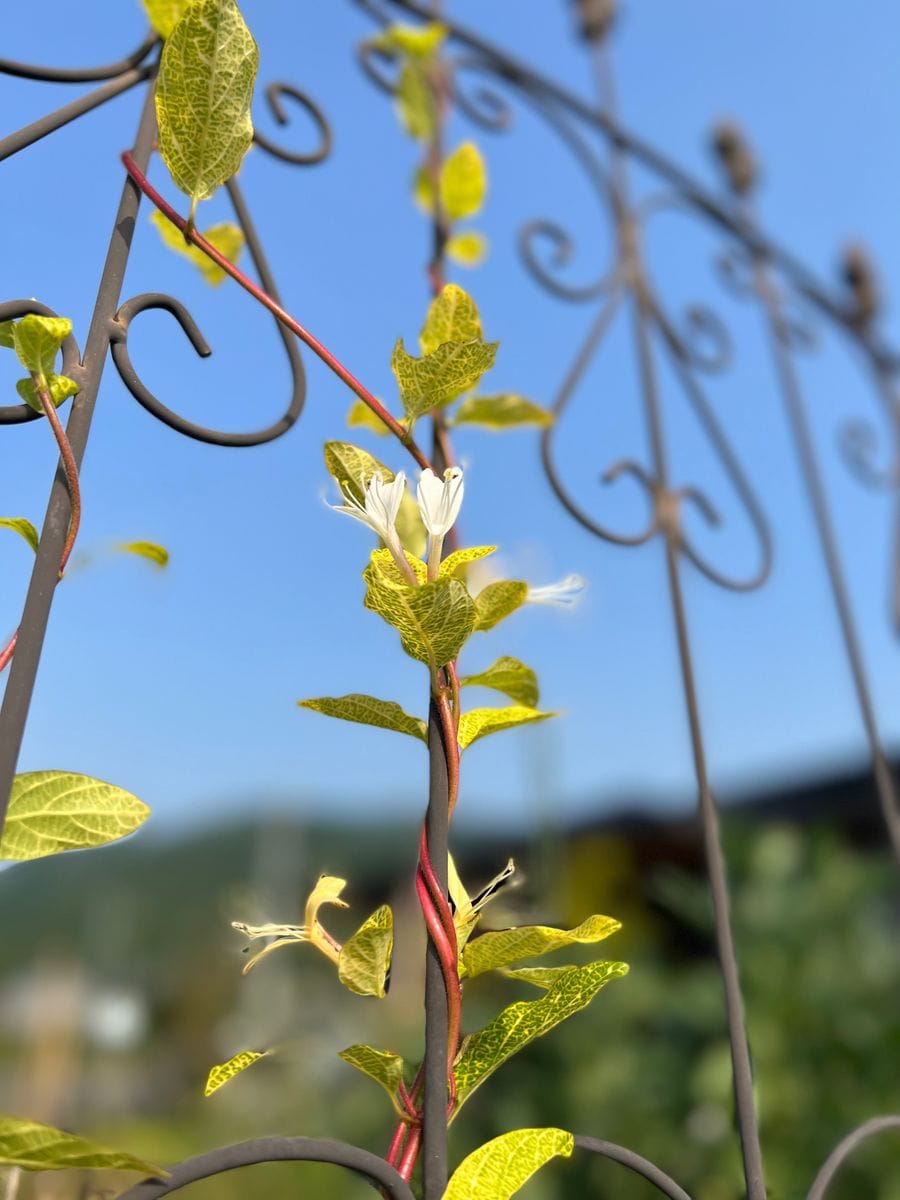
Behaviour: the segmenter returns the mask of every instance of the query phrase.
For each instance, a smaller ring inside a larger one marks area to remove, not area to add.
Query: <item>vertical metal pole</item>
[[[882,813],[895,856],[900,860],[900,806],[892,773],[882,746],[871,693],[840,554],[833,528],[824,486],[796,372],[785,341],[786,330],[777,295],[762,260],[756,257],[754,283],[766,316],[766,325],[775,365],[815,522],[871,757],[874,779]]]
[[[668,472],[653,362],[647,323],[650,317],[646,299],[639,291],[636,314],[636,334],[643,395],[650,429],[655,473],[659,489],[660,524],[665,536],[667,574],[697,786],[703,841],[713,909],[715,940],[722,976],[731,1058],[735,1106],[746,1187],[746,1200],[766,1200],[763,1164],[753,1093],[752,1070],[736,952],[731,925],[729,890],[716,803],[709,784],[701,721],[679,567],[679,518],[675,500],[668,488]]]
[[[429,942],[426,959],[425,984],[425,1037],[422,1164],[423,1178],[423,1200],[439,1200],[446,1188],[448,1175],[447,1156],[447,1114],[448,1100],[447,1077],[448,1017],[446,990],[439,960],[433,945]],[[429,800],[425,820],[425,832],[433,871],[443,891],[447,891],[448,851],[448,815],[449,791],[446,754],[441,723],[436,704],[431,700],[428,727],[429,773]]]
[[[67,531],[70,509],[69,498],[63,471],[59,467],[52,487],[37,555],[21,619],[19,636],[0,713],[0,829],[5,816],[56,585],[60,555]],[[126,178],[98,291],[81,367],[72,372],[81,389],[74,400],[66,431],[77,463],[82,462],[100,382],[108,351],[111,322],[116,314],[141,195],[134,182]],[[145,170],[156,134],[153,85],[148,88],[133,153],[138,165]]]

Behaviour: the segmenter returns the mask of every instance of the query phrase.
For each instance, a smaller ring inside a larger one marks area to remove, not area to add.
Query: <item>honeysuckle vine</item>
[[[158,149],[176,185],[190,198],[185,217],[153,187],[131,153],[121,155],[129,177],[155,207],[152,219],[165,245],[189,258],[212,285],[231,277],[320,358],[356,396],[347,423],[392,436],[417,466],[413,479],[351,442],[332,440],[324,446],[325,465],[340,494],[334,510],[353,518],[379,540],[363,568],[364,606],[397,631],[403,651],[427,670],[427,717],[407,713],[393,700],[361,694],[299,700],[305,710],[414,737],[428,746],[431,780],[429,810],[419,836],[415,887],[430,945],[426,987],[426,1052],[421,1064],[408,1066],[395,1052],[360,1043],[339,1052],[345,1062],[376,1082],[388,1096],[397,1123],[384,1156],[396,1179],[409,1182],[422,1160],[424,1200],[506,1200],[549,1158],[573,1153],[574,1136],[558,1129],[512,1131],[474,1151],[447,1181],[446,1130],[468,1099],[508,1058],[590,1003],[607,983],[626,974],[626,964],[605,960],[555,968],[522,965],[547,953],[575,945],[593,945],[617,930],[619,922],[595,913],[570,931],[537,924],[484,933],[477,930],[486,907],[514,874],[513,861],[471,898],[447,852],[446,831],[459,799],[462,757],[475,740],[555,716],[539,707],[538,677],[530,667],[509,655],[461,676],[456,663],[476,633],[488,633],[527,603],[570,603],[583,584],[574,575],[555,588],[531,588],[525,580],[496,579],[476,591],[467,570],[496,551],[496,546],[461,547],[458,530],[467,485],[450,437],[454,426],[508,427],[547,424],[549,415],[519,394],[480,395],[477,389],[495,361],[499,344],[485,340],[478,308],[469,293],[446,279],[446,257],[473,266],[484,255],[485,241],[477,231],[454,226],[478,214],[486,197],[487,175],[482,155],[471,141],[444,152],[450,72],[440,53],[447,33],[440,24],[385,29],[370,47],[398,67],[397,104],[402,124],[419,149],[412,192],[431,222],[431,248],[425,269],[431,295],[415,354],[398,338],[390,358],[403,417],[395,416],[315,335],[237,265],[242,239],[228,223],[199,232],[198,205],[236,172],[253,136],[250,108],[259,54],[235,0],[144,0],[144,6],[163,43],[156,86]],[[262,942],[243,970],[261,969],[274,952],[308,945],[334,965],[339,982],[356,994],[380,998],[386,993],[394,941],[393,911],[382,904],[343,942],[327,927],[322,908],[346,908],[347,881],[326,874],[312,887],[300,922],[234,920],[233,927],[248,943]],[[34,398],[54,427],[69,480],[69,467],[54,402],[70,381],[53,374],[56,355],[71,326],[26,318],[2,332],[31,373]],[[59,1154],[41,1150],[40,1166],[123,1164],[137,1170],[157,1168],[25,1121],[0,1119],[0,1163],[35,1166],[35,1146],[58,1138]],[[86,844],[100,844],[133,829],[147,814],[138,800],[99,781],[50,773],[30,785],[42,803],[50,787],[88,791],[107,821]],[[485,1027],[464,1036],[463,985],[492,970],[538,990],[540,997],[508,1004]],[[210,1095],[273,1051],[242,1049],[210,1070],[204,1093]],[[434,978],[444,1006],[437,1076],[431,1068],[428,1030]],[[489,688],[513,701],[504,707],[463,707],[470,687]],[[19,345],[33,329],[56,340],[27,361]],[[77,474],[71,461],[72,522],[60,569],[65,567],[78,524]],[[25,783],[10,808],[14,822],[28,816]],[[415,435],[420,421],[430,422],[431,454],[425,454]],[[429,835],[433,805],[443,806],[441,838]]]

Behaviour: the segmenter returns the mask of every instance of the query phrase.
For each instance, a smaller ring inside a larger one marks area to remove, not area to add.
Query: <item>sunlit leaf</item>
[[[482,708],[463,713],[460,718],[458,735],[459,745],[464,749],[480,738],[507,729],[545,720],[558,714],[551,712],[545,712],[523,705],[515,705],[498,709]]]
[[[505,969],[500,972],[507,978],[529,983],[533,986],[546,991],[557,981],[564,972],[572,969],[571,965],[554,967],[524,967],[513,969]]]
[[[450,578],[462,567],[491,555],[496,551],[497,546],[479,546],[456,550],[450,553],[440,564],[439,573],[440,578]]]
[[[390,53],[396,52],[419,58],[431,56],[440,46],[447,36],[447,29],[439,23],[430,23],[416,26],[397,23],[390,25],[369,39],[369,46]]]
[[[168,38],[177,23],[190,4],[192,0],[143,0],[144,7],[151,24],[156,32],[163,38]]]
[[[136,541],[119,545],[115,548],[121,552],[128,553],[143,558],[161,568],[167,567],[169,560],[169,552],[161,545],[145,541]]]
[[[338,961],[339,980],[350,990],[357,994],[384,997],[389,974],[393,944],[393,915],[390,906],[384,905],[374,912],[352,936],[343,944]]]
[[[436,407],[442,407],[477,385],[482,376],[493,366],[499,344],[476,341],[461,343],[445,343],[419,359],[406,352],[402,339],[397,341],[392,355],[391,366],[397,381],[406,417],[411,421]]]
[[[39,540],[38,530],[27,518],[0,518],[0,528],[8,528],[18,533],[29,545],[36,554]]]
[[[59,771],[44,770],[17,775],[13,781],[6,821],[0,840],[0,859],[21,861],[39,858],[65,851],[100,846],[127,836],[140,826],[149,815],[150,809],[136,797],[120,788],[88,776]]]
[[[387,1093],[398,1114],[403,1111],[397,1097],[399,1085],[403,1081],[405,1065],[402,1057],[389,1051],[380,1050],[365,1044],[355,1044],[339,1052],[340,1058],[377,1082]]]
[[[344,442],[329,441],[324,444],[324,455],[326,467],[342,491],[359,502],[363,502],[366,485],[375,474],[380,474],[386,484],[394,480],[395,473],[365,450],[352,444]]]
[[[553,424],[554,417],[551,412],[517,394],[507,393],[488,396],[465,396],[452,418],[453,425],[472,424],[496,430],[523,425],[546,427]]]
[[[160,1179],[167,1177],[168,1172],[144,1160],[122,1152],[105,1148],[85,1139],[33,1121],[0,1115],[0,1164],[30,1170],[55,1170],[76,1168],[131,1170]]]
[[[453,1174],[441,1200],[508,1200],[544,1165],[554,1157],[570,1157],[574,1148],[573,1135],[557,1128],[519,1129],[506,1133],[486,1143],[467,1156]]]
[[[427,741],[425,721],[407,714],[396,702],[382,700],[363,694],[349,694],[342,697],[323,697],[298,701],[299,706],[328,716],[403,733]]]
[[[470,230],[453,234],[447,241],[445,247],[445,253],[452,261],[463,267],[472,268],[479,266],[484,262],[488,252],[488,239],[482,233]],[[430,188],[428,192],[422,191],[422,205],[429,208],[434,201],[430,200]],[[416,196],[417,202],[420,197]]]
[[[434,216],[435,197],[431,173],[426,166],[419,166],[413,176],[411,187],[412,197],[417,207],[428,216]]]
[[[499,658],[483,672],[462,677],[459,682],[461,686],[481,686],[503,693],[520,704],[532,708],[538,703],[539,695],[538,681],[535,672],[516,658],[505,656]]]
[[[571,930],[539,925],[517,927],[483,934],[468,943],[462,956],[467,975],[472,977],[528,959],[533,958],[576,944],[593,944],[611,935],[621,928],[620,922],[610,917],[593,915]]]
[[[29,314],[16,321],[4,324],[12,327],[12,343],[21,364],[29,371],[39,374],[49,375],[53,373],[56,357],[63,342],[72,332],[72,322],[66,318],[50,317],[35,314]],[[9,345],[9,334],[4,338],[4,344]]]
[[[376,612],[399,632],[402,645],[407,654],[435,670],[456,658],[473,628],[475,606],[464,585],[457,580],[441,580],[418,587],[394,584],[374,559],[363,574],[367,587],[364,603],[366,607]]]
[[[44,377],[47,385],[47,389],[55,408],[80,390],[78,384],[67,376],[55,374],[48,374]],[[44,409],[33,380],[29,378],[17,381],[16,389],[22,400],[37,412],[43,413]]]
[[[204,1089],[204,1097],[208,1097],[218,1090],[236,1076],[260,1059],[266,1056],[267,1052],[248,1051],[241,1051],[223,1064],[215,1065],[210,1069]]]
[[[347,426],[351,428],[356,427],[366,428],[378,436],[389,436],[391,432],[378,415],[366,404],[361,400],[356,400],[351,406],[346,419]]]
[[[487,189],[487,181],[485,165],[477,146],[471,142],[464,142],[444,162],[441,169],[439,189],[442,208],[448,219],[455,220],[471,216],[480,211]]]
[[[472,298],[460,287],[452,283],[446,285],[430,304],[420,335],[420,346],[423,354],[430,354],[444,343],[482,340],[482,329],[478,310]]]
[[[603,961],[572,968],[562,973],[544,996],[532,1001],[519,1001],[507,1007],[482,1029],[468,1039],[454,1068],[457,1092],[457,1113],[462,1105],[484,1081],[506,1061],[524,1047],[588,1005],[607,983],[626,974],[629,967],[624,963]]]
[[[419,62],[409,58],[402,66],[395,93],[395,98],[398,116],[406,132],[415,139],[421,141],[429,141],[435,134],[438,116],[437,98],[429,81],[425,70]]]
[[[158,210],[154,210],[150,219],[156,227],[164,243],[168,248],[190,261],[202,274],[206,282],[217,287],[227,276],[224,270],[196,246],[186,241],[182,233]],[[221,222],[203,231],[203,237],[230,262],[237,263],[246,240],[239,226],[232,222]]]
[[[252,141],[253,130],[250,107],[259,58],[257,47],[234,0],[194,0],[165,41],[157,79],[156,100],[160,152],[177,186],[191,198],[191,213],[199,200],[205,199],[237,171]]]
[[[476,612],[475,630],[480,631],[489,630],[524,604],[528,594],[528,585],[522,581],[499,581],[487,585],[475,598]]]

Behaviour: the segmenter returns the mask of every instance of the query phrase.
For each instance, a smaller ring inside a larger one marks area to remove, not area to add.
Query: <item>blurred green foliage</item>
[[[60,1116],[69,1128],[158,1161],[170,1161],[228,1142],[273,1132],[346,1138],[378,1151],[386,1146],[392,1123],[386,1097],[337,1058],[337,1050],[363,1038],[415,1059],[419,1054],[422,944],[413,898],[405,884],[392,896],[387,880],[402,875],[414,839],[394,834],[380,872],[371,853],[358,865],[345,856],[373,842],[357,829],[340,838],[290,838],[282,827],[262,852],[245,831],[234,843],[219,838],[149,851],[136,842],[97,853],[83,879],[56,876],[56,904],[68,949],[84,944],[92,978],[134,983],[150,1000],[151,1022],[144,1043],[118,1055],[86,1043],[80,1050],[79,1082]],[[542,918],[565,921],[591,910],[622,917],[625,929],[609,941],[609,953],[632,963],[631,974],[580,1014],[509,1063],[473,1098],[450,1134],[454,1162],[486,1139],[515,1127],[550,1124],[628,1145],[672,1174],[696,1200],[740,1200],[743,1194],[730,1091],[729,1053],[703,877],[665,865],[638,870],[629,841],[600,832],[538,845],[521,855],[530,881],[499,924]],[[771,1200],[801,1200],[823,1160],[844,1134],[869,1116],[900,1110],[900,961],[895,930],[900,926],[895,869],[883,857],[851,848],[831,833],[774,826],[731,829],[727,845],[768,1183]],[[284,953],[241,980],[241,940],[226,926],[238,896],[244,907],[255,875],[276,912],[322,868],[350,877],[348,931],[370,903],[392,900],[398,916],[398,949],[391,992],[384,1002],[344,994],[326,963]],[[322,1200],[372,1195],[367,1185],[333,1169],[280,1164],[200,1184],[191,1193],[202,1200],[238,1200],[247,1194],[274,1200],[296,1186]],[[540,1173],[521,1194],[535,1200],[580,1196],[619,1200],[655,1200],[659,1192],[617,1165],[577,1155]],[[27,882],[2,975],[3,996],[43,955],[34,930],[48,900],[37,862],[0,875],[5,911],[15,911],[15,878]],[[900,1135],[890,1133],[858,1149],[829,1193],[829,1200],[899,1200]],[[507,1002],[535,994],[526,985],[487,977],[467,983],[465,1026],[476,1028]],[[209,1065],[247,1045],[276,1052],[207,1101],[201,1097]],[[1,1107],[10,1112],[27,1059],[7,1017],[0,1049]],[[458,855],[463,875],[474,852],[480,864],[502,859],[509,847],[469,846]],[[83,1195],[74,1176],[50,1193],[26,1179],[19,1197]],[[240,860],[257,864],[249,880],[240,876]],[[127,910],[136,918],[132,938],[122,924]],[[560,963],[580,959],[571,948],[557,956]],[[112,1182],[97,1177],[88,1196]]]

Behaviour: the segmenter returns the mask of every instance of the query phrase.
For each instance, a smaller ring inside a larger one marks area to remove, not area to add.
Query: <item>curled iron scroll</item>
[[[59,317],[54,310],[33,299],[20,299],[0,303],[0,322],[17,319],[30,314],[34,314],[51,317]],[[14,405],[0,406],[0,425],[25,423],[39,418],[43,415],[24,403]],[[62,344],[62,373],[77,380],[81,363],[79,350],[74,334],[70,334]]]
[[[171,428],[193,439],[216,445],[240,447],[259,445],[276,439],[288,431],[300,416],[305,398],[306,385],[303,365],[293,336],[279,322],[275,324],[290,366],[292,385],[290,402],[283,415],[274,423],[259,430],[243,433],[224,432],[203,426],[188,420],[165,405],[145,386],[132,362],[127,343],[130,322],[139,314],[149,309],[160,309],[173,315],[199,355],[205,357],[211,354],[211,349],[185,306],[172,297],[158,293],[144,293],[125,302],[119,309],[110,332],[112,358],[125,386],[145,409]],[[279,294],[238,184],[232,179],[226,185],[253,261],[265,290],[277,299]]]
[[[96,82],[115,78],[141,63],[160,40],[157,34],[150,32],[136,49],[119,60],[94,67],[80,68],[57,68],[28,64],[0,58],[0,73],[43,82],[70,83]]]
[[[289,117],[282,99],[287,96],[301,106],[312,119],[319,133],[320,141],[316,149],[304,153],[285,150],[255,127],[253,140],[266,152],[283,161],[296,165],[311,165],[323,161],[330,153],[332,146],[332,134],[330,126],[322,110],[308,95],[289,83],[275,81],[268,84],[265,90],[268,106],[276,122],[281,126],[289,125]]]
[[[372,1153],[342,1142],[300,1137],[266,1137],[252,1140],[219,1149],[184,1161],[172,1167],[166,1180],[146,1179],[119,1196],[119,1200],[156,1200],[200,1180],[239,1168],[275,1161],[310,1161],[340,1166],[367,1179],[392,1200],[414,1200],[414,1194],[409,1186],[385,1160]]]
[[[827,1158],[816,1177],[807,1196],[807,1200],[823,1200],[829,1187],[843,1164],[849,1156],[861,1143],[887,1131],[900,1131],[900,1115],[887,1115],[873,1118],[859,1126],[844,1138]]]
[[[603,1157],[620,1164],[655,1186],[657,1190],[670,1200],[691,1200],[690,1195],[668,1175],[649,1160],[624,1147],[604,1140],[583,1136],[575,1136],[575,1146],[579,1149]]]

